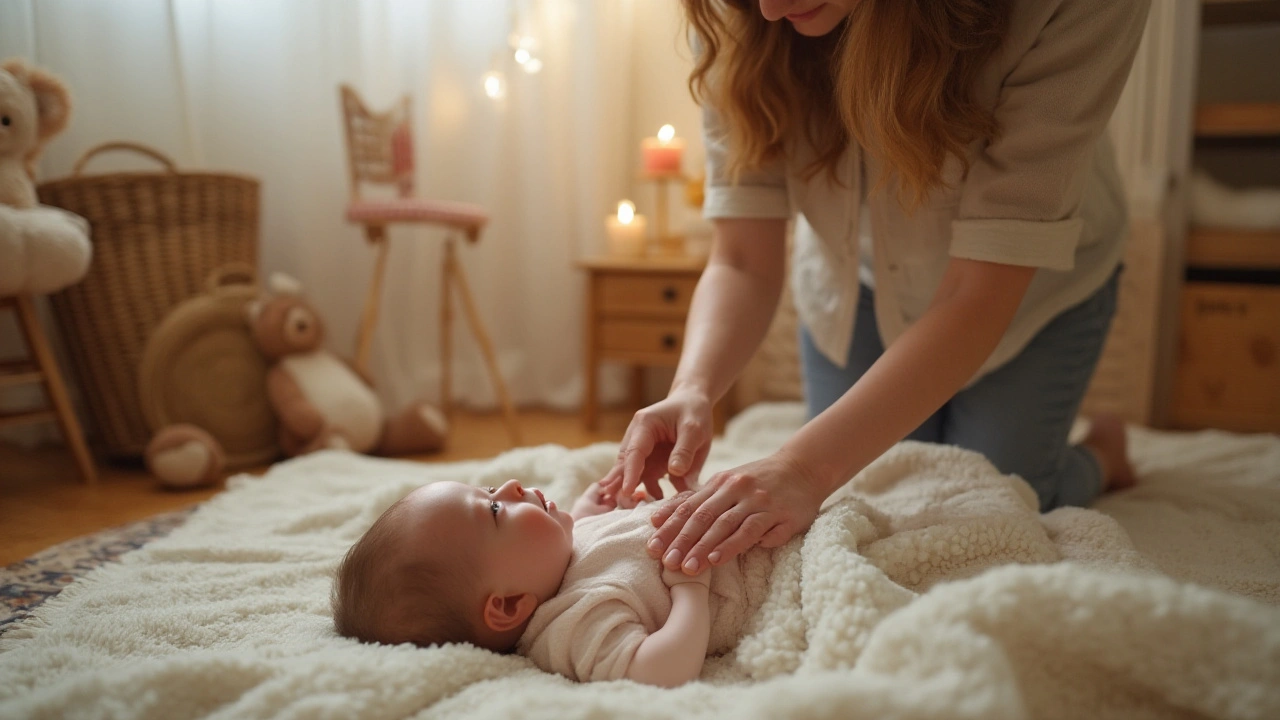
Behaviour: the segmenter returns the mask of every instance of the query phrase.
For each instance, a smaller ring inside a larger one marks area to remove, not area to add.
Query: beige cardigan
[[[877,320],[886,347],[926,311],[951,256],[1040,268],[1011,325],[975,380],[1011,359],[1056,315],[1089,297],[1109,278],[1121,259],[1127,224],[1126,204],[1105,127],[1123,89],[1145,25],[1150,0],[1015,0],[1007,42],[978,80],[977,97],[993,109],[1002,131],[992,143],[971,145],[969,176],[961,178],[960,163],[952,157],[943,171],[948,186],[932,193],[922,208],[909,216],[887,192],[872,193],[862,205],[864,183],[873,188],[883,168],[853,143],[839,164],[839,183],[831,182],[826,171],[805,179],[803,172],[815,152],[800,139],[789,143],[786,157],[731,184],[727,172],[727,138],[719,113],[704,105],[708,179],[704,216],[712,218],[796,218],[791,280],[798,314],[824,356],[843,368],[852,336],[858,294],[860,213],[869,210]]]

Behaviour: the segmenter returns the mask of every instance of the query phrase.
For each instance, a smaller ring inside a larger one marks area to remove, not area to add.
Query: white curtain
[[[65,175],[83,151],[104,140],[127,139],[157,147],[183,167],[250,173],[263,181],[262,269],[297,276],[329,325],[328,348],[349,357],[374,257],[358,229],[342,220],[348,187],[337,87],[342,81],[354,85],[374,108],[389,106],[403,92],[412,95],[419,194],[482,204],[493,218],[477,246],[462,245],[461,259],[516,402],[566,408],[578,405],[582,388],[583,281],[573,261],[602,248],[602,218],[628,187],[632,0],[129,0],[3,0],[0,4],[0,57],[22,56],[61,75],[72,88],[75,104],[71,127],[51,144],[40,166],[43,179]],[[416,397],[438,400],[439,274],[443,233],[399,226],[391,231],[390,261],[371,365],[385,401],[394,406]],[[454,392],[457,401],[484,408],[497,402],[483,364],[455,301]],[[526,75],[512,60],[508,37],[515,30],[535,38],[542,71]],[[508,95],[498,102],[484,96],[480,76],[495,67],[506,72]],[[146,167],[146,161],[109,153],[91,163],[88,172]]]

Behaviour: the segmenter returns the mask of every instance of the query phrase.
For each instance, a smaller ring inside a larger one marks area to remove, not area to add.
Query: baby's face
[[[535,593],[541,603],[556,594],[572,554],[573,519],[535,488],[524,488],[517,480],[510,480],[498,487],[475,487],[453,482],[434,483],[415,490],[405,500],[409,504],[407,516],[418,528],[406,535],[406,542],[434,551],[445,548],[472,556],[484,591],[502,596],[527,592]]]

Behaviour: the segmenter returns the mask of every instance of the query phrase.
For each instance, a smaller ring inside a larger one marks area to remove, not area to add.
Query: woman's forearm
[[[807,468],[824,492],[828,495],[926,420],[961,389],[984,364],[1008,328],[1034,273],[1034,269],[954,260],[931,306],[836,403],[804,426],[782,449]]]
[[[673,390],[685,388],[702,392],[714,403],[724,395],[745,366],[762,340],[773,318],[785,277],[785,220],[742,219],[716,221],[713,252],[695,290],[687,320],[684,345],[672,386]]]

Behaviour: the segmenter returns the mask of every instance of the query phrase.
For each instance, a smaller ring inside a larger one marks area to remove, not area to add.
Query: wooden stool
[[[0,362],[0,388],[37,383],[41,383],[53,408],[42,408],[0,415],[0,427],[57,420],[65,440],[71,449],[83,480],[89,484],[97,484],[97,472],[51,348],[37,316],[33,299],[29,294],[0,298],[0,309],[12,309],[31,355],[27,358]]]
[[[483,208],[470,204],[413,197],[413,147],[408,96],[404,97],[396,107],[385,113],[372,113],[350,86],[340,86],[352,195],[346,211],[347,221],[363,225],[367,241],[376,247],[375,266],[359,326],[355,362],[359,372],[368,377],[368,362],[378,315],[388,249],[387,226],[396,223],[414,223],[441,226],[452,232],[446,239],[441,278],[441,406],[446,415],[451,414],[452,287],[456,285],[468,324],[478,343],[503,411],[511,443],[521,445],[521,435],[514,407],[499,369],[490,338],[481,320],[463,270],[457,259],[455,231],[463,234],[469,243],[476,243],[488,217]],[[361,199],[360,190],[362,183],[394,185],[400,197],[385,200]]]

